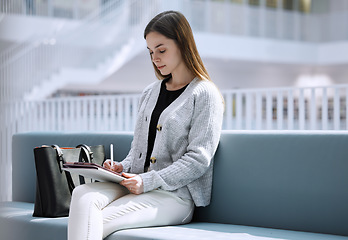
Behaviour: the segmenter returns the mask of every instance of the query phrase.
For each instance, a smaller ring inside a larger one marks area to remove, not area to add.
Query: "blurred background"
[[[133,131],[136,117],[139,95],[144,87],[156,80],[142,31],[150,19],[163,10],[178,10],[186,16],[191,25],[199,51],[212,79],[220,89],[225,99],[226,105],[223,129],[278,130],[348,130],[347,108],[348,88],[348,0],[0,0],[0,196],[0,200],[11,200],[11,150],[11,141],[13,134],[30,131]]]

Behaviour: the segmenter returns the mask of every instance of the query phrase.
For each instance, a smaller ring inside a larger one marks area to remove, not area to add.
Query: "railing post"
[[[246,124],[245,128],[249,130],[253,129],[252,128],[252,115],[253,109],[252,100],[252,96],[251,92],[248,92],[245,94],[246,100],[245,110],[246,114],[246,121],[245,119]]]
[[[348,130],[348,87],[346,87],[345,92],[345,98],[346,112],[345,116],[346,120],[346,123],[345,130]]]
[[[324,87],[322,89],[322,103],[321,101],[322,107],[322,116],[321,114],[322,120],[322,130],[327,130],[328,128],[328,104],[327,89],[328,88]]]
[[[103,125],[102,116],[102,103],[100,98],[97,98],[95,102],[96,103],[95,107],[96,106],[95,116],[96,120],[96,124],[95,128],[98,132],[99,131],[103,129],[102,123]]]
[[[256,129],[262,129],[262,96],[261,92],[257,92],[256,95],[256,119],[255,117],[256,121],[256,126],[255,124]]]
[[[287,114],[288,130],[293,130],[294,128],[294,102],[293,89],[289,90],[288,91],[288,102],[287,100],[288,105]]]
[[[45,117],[43,116],[44,112],[44,108],[43,103],[44,105],[43,101],[37,101],[37,103],[38,107],[35,110],[37,109],[37,116],[38,120],[35,125],[33,124],[33,129],[37,126],[41,126],[43,130],[45,129],[44,122]],[[33,123],[34,123],[35,123],[35,121],[33,118]]]
[[[316,128],[316,122],[317,118],[316,111],[317,113],[316,108],[317,108],[316,99],[315,88],[311,88],[311,92],[310,113],[310,128],[311,130],[315,130]]]
[[[334,92],[334,110],[334,130],[339,130],[340,128],[340,123],[339,119],[340,119],[340,104],[339,88],[337,87],[335,87]]]
[[[83,129],[86,130],[88,129],[89,118],[88,111],[88,103],[89,105],[88,99],[84,98],[81,102],[82,106],[82,112],[81,116],[82,114],[83,125]]]
[[[106,97],[102,100],[103,114],[103,129],[104,131],[108,131],[112,130],[110,128],[110,123],[109,118],[110,120],[109,113],[109,105],[110,99]]]
[[[242,129],[242,111],[243,113],[242,108],[242,96],[241,92],[238,91],[236,94],[236,129]]]
[[[110,128],[114,130],[116,127],[115,128],[116,122],[116,116],[117,112],[116,107],[116,99],[114,98],[111,99],[110,108],[110,122],[111,120]]]
[[[283,95],[281,90],[278,90],[277,97],[277,128],[278,130],[282,130],[283,128]]]
[[[272,92],[268,91],[267,90],[266,97],[266,129],[270,130],[271,128],[272,130],[273,114],[273,105]]]
[[[305,104],[304,93],[304,89],[300,89],[298,104],[299,112],[299,128],[300,130],[304,130],[305,128]]]
[[[123,106],[123,102],[121,97],[118,97],[117,100],[117,121],[116,119],[117,125],[117,129],[118,131],[122,131],[123,129],[123,121],[124,115]]]

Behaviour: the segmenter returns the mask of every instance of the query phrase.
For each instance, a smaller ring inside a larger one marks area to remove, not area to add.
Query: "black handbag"
[[[103,145],[93,146],[90,147],[84,144],[81,144],[74,148],[61,148],[56,145],[48,146],[44,145],[40,147],[34,148],[34,156],[37,176],[36,191],[36,196],[33,215],[35,217],[65,217],[69,215],[69,210],[71,198],[71,194],[76,185],[86,183],[83,177],[79,176],[80,183],[74,183],[73,179],[70,173],[63,170],[63,164],[67,162],[93,162],[102,165],[105,160],[105,150]]]

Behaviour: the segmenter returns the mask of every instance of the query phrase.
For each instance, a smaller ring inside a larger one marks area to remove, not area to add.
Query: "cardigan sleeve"
[[[194,102],[194,106],[188,138],[188,145],[184,154],[181,158],[162,170],[156,171],[151,171],[146,173],[140,174],[143,180],[144,188],[144,192],[147,192],[157,188],[160,188],[164,190],[173,191],[185,186],[199,178],[207,171],[210,166],[219,142],[221,132],[223,113],[223,100],[221,95],[217,89],[210,84],[203,84],[203,86],[199,85],[194,93],[193,92],[195,98]]]

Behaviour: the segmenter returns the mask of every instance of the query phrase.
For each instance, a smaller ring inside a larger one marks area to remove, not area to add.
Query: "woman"
[[[113,232],[122,229],[141,227],[183,224],[191,221],[195,206],[207,206],[210,202],[212,179],[212,158],[217,147],[220,135],[223,115],[223,100],[218,90],[210,80],[207,72],[197,51],[192,32],[188,22],[180,12],[168,11],[159,14],[149,22],[145,30],[144,35],[156,75],[160,81],[155,82],[144,90],[140,102],[137,120],[131,149],[128,155],[122,162],[112,164],[109,159],[104,163],[104,167],[120,172],[127,178],[119,184],[111,183],[94,183],[82,185],[76,188],[73,193],[70,211],[68,234],[70,239],[103,239]]]

